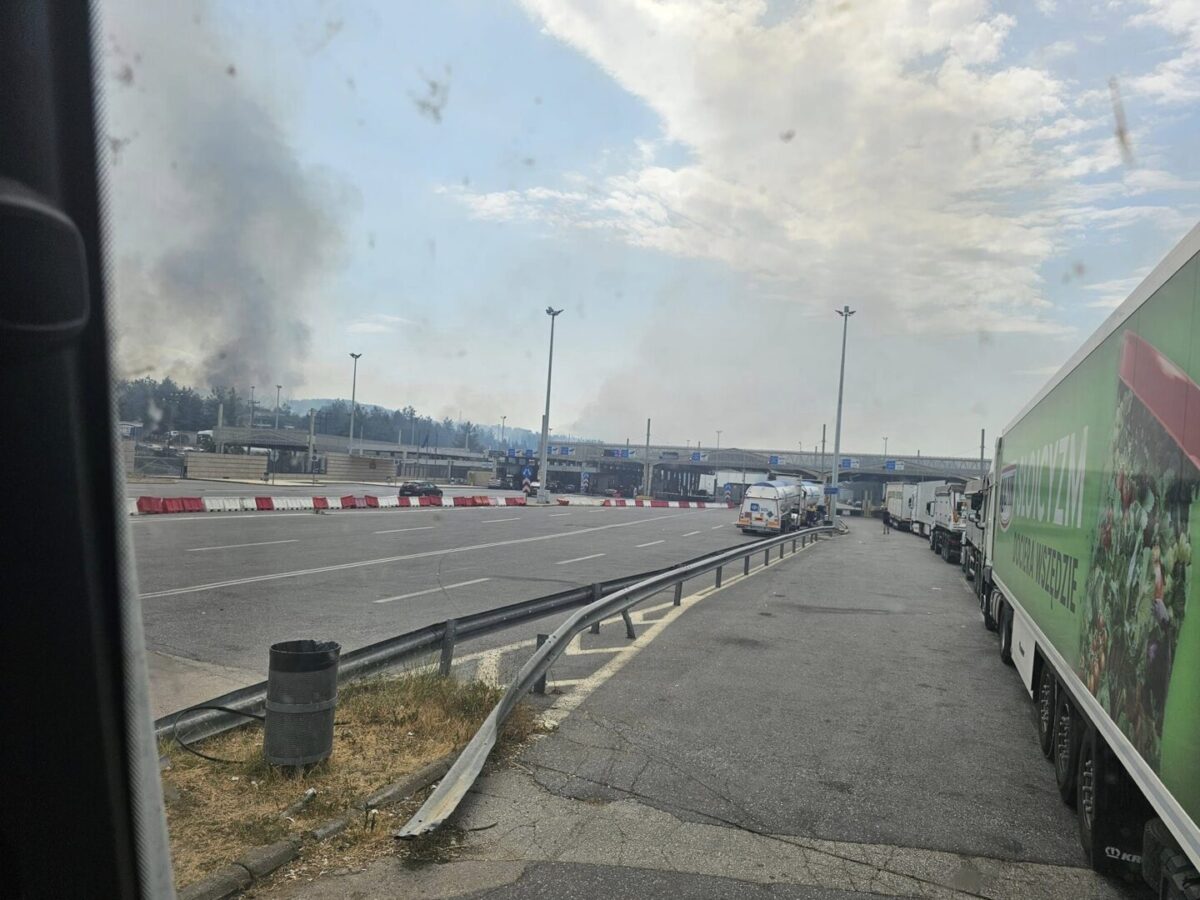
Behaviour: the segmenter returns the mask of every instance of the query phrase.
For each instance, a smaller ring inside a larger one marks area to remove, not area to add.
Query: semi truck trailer
[[[892,527],[902,530],[911,530],[914,506],[916,501],[917,485],[910,483],[893,483],[887,485],[885,489],[885,514]]]
[[[1062,800],[1076,808],[1080,841],[1088,861],[1098,870],[1136,869],[1162,898],[1200,897],[1200,573],[1193,568],[1193,551],[1200,533],[1200,229],[1195,228],[1006,427],[996,445],[992,476],[972,492],[969,507],[979,531],[969,539],[984,623],[999,632],[1000,656],[1015,667],[1034,703],[1041,750],[1052,763]]]

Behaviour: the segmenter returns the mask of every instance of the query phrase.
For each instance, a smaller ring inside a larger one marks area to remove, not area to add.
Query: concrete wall
[[[395,461],[386,457],[356,456],[340,453],[325,453],[326,464],[325,475],[327,480],[365,481],[383,481],[395,475],[396,469]]]
[[[262,479],[266,473],[268,457],[264,455],[250,455],[191,453],[186,455],[186,477],[197,479]]]

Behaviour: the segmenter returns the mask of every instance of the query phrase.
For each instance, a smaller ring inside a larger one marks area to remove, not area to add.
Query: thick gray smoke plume
[[[347,200],[331,181],[303,168],[283,131],[270,87],[253,80],[256,75],[274,75],[276,91],[301,78],[301,71],[286,79],[261,56],[241,57],[219,34],[206,6],[110,0],[106,7],[106,76],[110,223],[119,360],[123,376],[166,375],[198,386],[295,385],[301,382],[310,339],[306,311],[315,300],[314,292],[340,253],[339,210]]]

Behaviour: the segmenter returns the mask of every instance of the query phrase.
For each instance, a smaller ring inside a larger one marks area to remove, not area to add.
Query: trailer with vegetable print
[[[1062,799],[1077,808],[1080,839],[1089,862],[1098,870],[1136,869],[1165,897],[1200,897],[1200,575],[1191,568],[1200,522],[1200,229],[1196,228],[1181,242],[1003,432],[997,444],[993,474],[970,506],[988,540],[974,579],[986,623],[1000,632],[1000,655],[1016,667],[1035,702],[1041,750],[1052,760]]]

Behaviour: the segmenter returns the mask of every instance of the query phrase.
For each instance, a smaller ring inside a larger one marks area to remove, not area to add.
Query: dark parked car
[[[431,482],[406,482],[399,487],[399,496],[422,496],[441,497],[442,493],[441,489]]]

